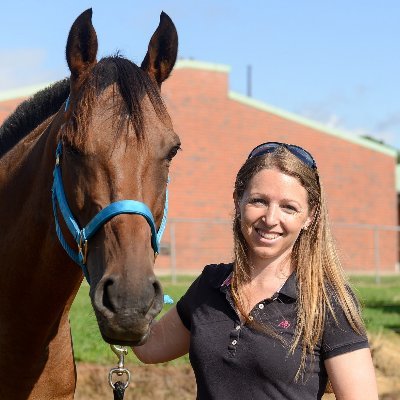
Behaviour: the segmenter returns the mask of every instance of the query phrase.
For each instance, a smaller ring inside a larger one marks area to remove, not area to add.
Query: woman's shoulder
[[[227,263],[221,263],[217,264],[210,264],[205,266],[203,270],[201,275],[202,279],[209,283],[214,287],[220,287],[223,283],[230,275],[233,269],[233,264],[231,263],[225,264]]]
[[[331,306],[336,309],[337,308],[342,309],[344,304],[349,305],[349,300],[359,311],[359,301],[351,285],[347,281],[343,286],[342,290],[337,289],[333,284],[329,282],[325,286],[327,297]]]
[[[361,312],[358,300],[350,285],[346,284],[341,293],[332,285],[327,286],[327,292],[329,303],[326,308],[325,324],[322,339],[322,346],[325,359],[361,348],[368,347],[368,341],[364,326],[361,317]]]
[[[189,331],[191,328],[192,320],[195,310],[202,305],[218,292],[218,289],[229,275],[232,270],[232,264],[212,264],[205,266],[202,272],[190,286],[186,292],[177,303],[177,311],[182,321]]]

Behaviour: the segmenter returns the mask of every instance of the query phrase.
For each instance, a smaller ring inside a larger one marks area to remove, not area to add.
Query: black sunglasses
[[[282,147],[286,148],[288,150],[300,160],[309,167],[313,169],[317,169],[316,163],[314,159],[310,153],[299,146],[295,145],[277,142],[268,142],[261,144],[254,148],[249,154],[248,159],[260,156],[264,154],[274,152],[277,148]]]

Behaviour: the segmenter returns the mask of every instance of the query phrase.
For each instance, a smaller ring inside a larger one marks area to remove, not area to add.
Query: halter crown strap
[[[166,192],[166,198],[163,217],[159,230],[157,231],[153,216],[149,208],[144,203],[133,200],[122,200],[114,202],[110,204],[93,217],[91,221],[81,230],[79,225],[73,216],[68,204],[63,187],[62,180],[61,170],[59,162],[62,151],[62,145],[59,141],[56,152],[56,164],[53,173],[54,181],[53,179],[52,195],[53,211],[56,227],[56,232],[62,246],[69,256],[81,267],[88,282],[90,284],[88,272],[86,266],[86,251],[87,241],[108,221],[115,216],[121,214],[135,214],[143,216],[149,224],[151,231],[151,242],[153,250],[157,255],[159,252],[159,244],[166,225],[168,209],[168,189]],[[62,234],[57,215],[57,204],[69,230],[78,244],[79,252],[75,252],[68,244]]]

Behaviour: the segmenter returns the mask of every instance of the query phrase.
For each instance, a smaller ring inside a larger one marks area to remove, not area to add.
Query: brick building
[[[180,60],[169,80],[163,86],[162,92],[174,123],[175,130],[181,137],[183,150],[174,160],[171,170],[169,222],[163,240],[164,254],[159,256],[156,265],[157,271],[167,271],[171,268],[179,272],[198,271],[206,264],[212,262],[227,261],[231,260],[231,217],[233,208],[232,193],[235,175],[252,147],[264,141],[278,141],[298,144],[311,152],[315,157],[328,201],[330,217],[338,246],[345,268],[350,271],[397,272],[398,252],[397,234],[392,228],[398,224],[396,181],[396,153],[392,148],[334,130],[312,121],[275,108],[245,96],[229,91],[229,67],[186,60]],[[0,94],[0,122],[10,113],[21,100],[34,92],[33,88],[17,93],[11,92]]]

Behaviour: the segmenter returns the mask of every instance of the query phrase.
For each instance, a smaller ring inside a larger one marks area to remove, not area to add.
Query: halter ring
[[[86,264],[87,257],[88,245],[87,240],[84,240],[81,234],[80,239],[78,245],[78,252],[83,264]]]

